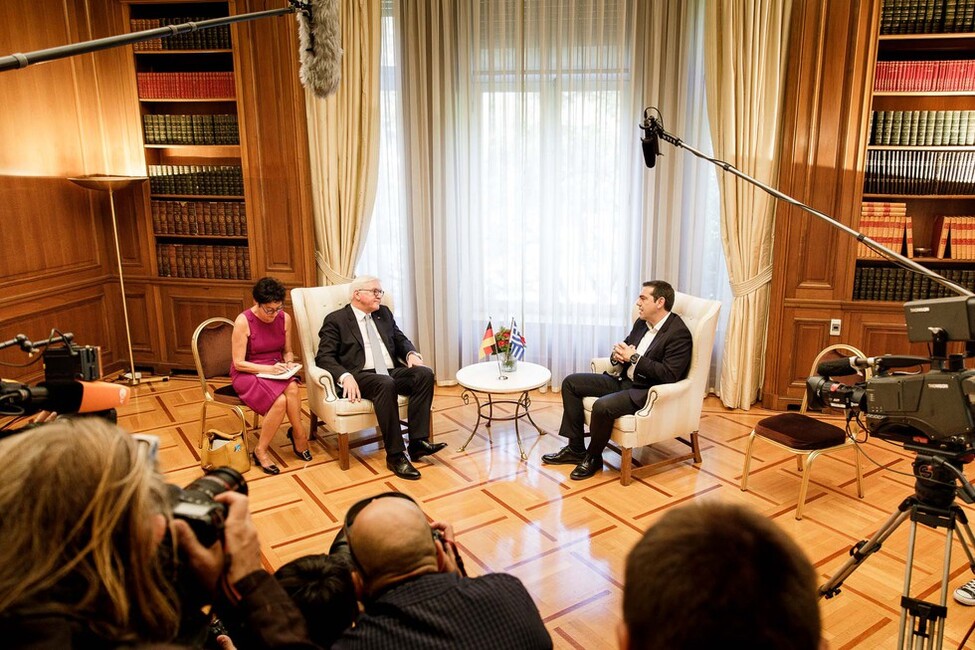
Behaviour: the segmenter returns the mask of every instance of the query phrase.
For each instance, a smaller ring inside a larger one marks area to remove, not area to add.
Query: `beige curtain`
[[[730,163],[744,173],[774,187],[776,180],[776,162],[780,139],[782,91],[786,61],[791,0],[714,0],[707,3],[705,33],[706,81],[709,117],[715,157]],[[772,234],[775,199],[759,188],[729,174],[720,174],[722,237],[734,299],[730,316],[720,383],[721,398],[726,407],[748,409],[757,398],[762,381],[772,263]]]
[[[380,26],[381,6],[376,0],[341,0],[342,42],[343,51],[342,78],[338,92],[323,100],[306,93],[316,245],[316,259],[320,284],[335,284],[347,281],[352,277],[367,229],[376,191],[379,149],[379,116]]]

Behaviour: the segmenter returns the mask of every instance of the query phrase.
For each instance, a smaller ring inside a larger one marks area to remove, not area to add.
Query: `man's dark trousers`
[[[427,366],[414,366],[413,368],[396,367],[389,370],[389,376],[378,374],[371,370],[363,370],[355,375],[362,397],[373,401],[380,432],[383,436],[387,457],[404,451],[405,447],[401,433],[398,404],[398,394],[409,396],[408,413],[409,437],[411,441],[429,438],[431,421],[431,408],[434,391],[434,372]]]
[[[584,418],[583,397],[599,397],[593,406],[590,421],[590,442],[586,450],[592,457],[600,457],[610,437],[614,421],[619,417],[635,413],[642,405],[632,402],[630,389],[634,383],[627,378],[622,379],[606,374],[584,373],[575,373],[565,378],[562,385],[563,415],[559,435],[568,438],[570,447],[575,450],[580,450],[584,445]]]

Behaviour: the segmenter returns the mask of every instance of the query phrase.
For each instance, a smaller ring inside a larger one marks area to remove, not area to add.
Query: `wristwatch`
[[[635,353],[631,355],[629,359],[629,363],[633,365],[636,365],[640,358],[640,354],[639,353]]]

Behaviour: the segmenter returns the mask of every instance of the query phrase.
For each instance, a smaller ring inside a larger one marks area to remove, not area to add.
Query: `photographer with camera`
[[[244,620],[257,647],[310,647],[302,616],[273,578],[262,567],[256,530],[249,516],[247,498],[223,477],[203,477],[183,491],[166,485],[156,470],[151,447],[101,419],[65,419],[0,440],[0,540],[0,637],[5,647],[63,648],[118,647],[144,643],[192,643],[182,623],[201,616],[194,606],[180,602],[176,592],[192,591],[185,585],[193,579],[208,590],[202,599],[220,613],[231,612]],[[209,549],[198,540],[194,530],[206,530],[205,516],[216,533]],[[178,575],[180,564],[167,564],[165,557],[185,557],[193,575]],[[172,538],[167,535],[173,510],[184,510],[190,521],[172,521]],[[200,505],[207,494],[214,494],[209,505]]]
[[[344,525],[350,557],[354,567],[352,578],[365,611],[333,647],[337,649],[372,648],[495,648],[518,649],[552,648],[552,642],[531,596],[517,577],[506,574],[493,573],[473,578],[467,577],[449,525],[437,522],[430,524],[417,503],[408,495],[397,492],[385,492],[358,502],[348,509]]]

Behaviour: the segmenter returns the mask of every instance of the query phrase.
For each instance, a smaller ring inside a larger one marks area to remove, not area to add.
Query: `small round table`
[[[485,426],[490,427],[492,421],[514,421],[516,436],[522,460],[528,460],[523,448],[518,423],[521,418],[526,417],[541,435],[545,434],[538,426],[531,417],[529,410],[531,402],[527,392],[545,385],[551,380],[551,371],[540,365],[522,361],[518,362],[515,371],[508,373],[500,373],[500,364],[496,361],[487,361],[466,366],[457,371],[456,380],[466,390],[461,394],[466,405],[472,396],[477,406],[478,417],[471,435],[458,451],[464,451],[475,435],[482,418],[486,420]],[[492,407],[496,404],[510,404],[515,406],[515,415],[494,416]],[[516,399],[494,399],[494,395],[507,395],[520,394]],[[487,401],[482,403],[479,397],[479,393],[487,394]]]

